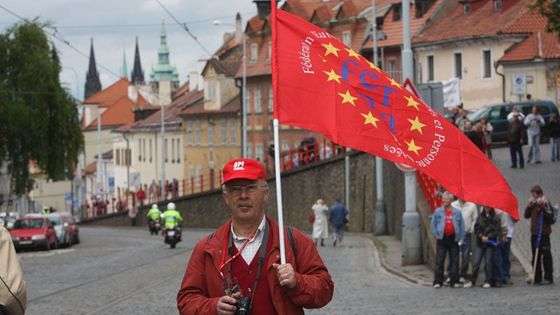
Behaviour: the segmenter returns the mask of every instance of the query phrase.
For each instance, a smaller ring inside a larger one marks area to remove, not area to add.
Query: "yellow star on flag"
[[[420,103],[416,102],[412,96],[409,96],[404,98],[406,99],[408,103],[407,102],[407,106],[412,107],[413,107],[417,110],[419,110],[418,106],[419,104]]]
[[[347,93],[337,93],[343,98],[342,103],[342,104],[347,103],[351,103],[355,108],[355,104],[354,101],[358,99],[357,98],[352,96],[349,91],[348,89],[346,92]]]
[[[378,68],[375,64],[370,61],[366,62],[369,64],[370,68],[376,70],[376,71],[380,71],[379,66]]]
[[[393,79],[394,78],[389,78],[389,80],[391,84],[391,85],[398,86],[396,87],[401,88],[400,84]]]
[[[379,119],[373,116],[371,112],[367,112],[369,113],[367,114],[360,113],[365,119],[364,125],[370,124],[377,128],[377,123],[379,120]]]
[[[328,77],[327,81],[333,81],[333,80],[340,84],[340,80],[341,76],[336,73],[332,68],[330,72],[324,71],[324,73],[328,75]]]
[[[426,126],[426,125],[420,122],[418,116],[416,116],[414,120],[410,119],[407,120],[411,123],[410,131],[416,130],[417,131],[421,134],[423,134],[422,129],[422,128]]]
[[[338,57],[338,51],[341,50],[337,48],[330,43],[326,44],[322,44],[322,45],[326,50],[324,57],[325,55],[325,57],[329,55],[330,54],[332,54]]]
[[[345,48],[345,49],[348,53],[349,57],[355,57],[357,59],[361,58],[360,57],[360,55],[353,50],[349,48]]]
[[[405,142],[408,146],[408,151],[413,152],[417,155],[419,155],[418,152],[418,151],[422,149],[422,147],[416,145],[413,138],[412,140],[411,138],[410,142],[405,141]]]

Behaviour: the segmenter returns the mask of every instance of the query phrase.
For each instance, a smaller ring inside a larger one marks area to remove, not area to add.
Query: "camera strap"
[[[265,218],[265,222],[263,238],[259,249],[258,264],[256,276],[251,291],[251,307],[255,293],[261,273],[261,270],[263,266],[266,253],[266,249],[269,237],[269,223]],[[255,235],[247,240],[240,248],[236,254],[226,261],[223,264],[221,268],[226,267],[227,271],[227,276],[226,285],[229,289],[231,282],[231,266],[230,262],[234,259],[239,256],[242,251],[251,240],[256,236],[256,232]],[[233,245],[233,237],[230,231],[228,238],[228,249],[225,253],[229,253],[229,249],[231,249]]]

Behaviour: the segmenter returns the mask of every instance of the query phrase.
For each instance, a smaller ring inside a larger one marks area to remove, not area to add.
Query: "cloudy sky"
[[[0,5],[25,18],[31,19],[37,17],[42,21],[49,21],[56,29],[46,29],[51,33],[55,33],[83,53],[89,56],[90,38],[93,38],[96,58],[102,86],[106,87],[118,79],[122,65],[123,53],[125,51],[129,74],[132,70],[135,38],[138,35],[142,66],[147,80],[151,67],[157,63],[157,52],[161,20],[165,19],[171,63],[177,66],[181,82],[185,82],[189,71],[202,69],[203,64],[200,60],[208,57],[205,53],[187,33],[177,25],[155,0],[0,0]],[[233,31],[235,27],[227,25],[214,26],[212,22],[217,19],[233,25],[236,12],[242,15],[243,23],[256,14],[256,5],[250,0],[159,0],[180,21],[186,25],[208,51],[213,52],[222,44],[224,32]],[[63,69],[60,80],[82,101],[88,63],[88,59],[59,41],[53,40],[60,53]],[[3,31],[20,20],[0,7],[0,30]]]

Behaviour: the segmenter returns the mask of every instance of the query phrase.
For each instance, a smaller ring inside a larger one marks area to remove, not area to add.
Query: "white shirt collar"
[[[260,224],[254,237],[250,242],[252,242],[256,240],[261,238],[265,225],[266,220],[266,216],[263,216],[263,218]],[[237,235],[234,230],[233,225],[234,224],[232,221],[231,227],[231,231],[233,239],[235,242],[239,242],[244,241],[248,239],[248,237],[243,237],[237,236]]]

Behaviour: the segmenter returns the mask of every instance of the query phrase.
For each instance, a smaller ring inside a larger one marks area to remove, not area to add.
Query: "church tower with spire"
[[[144,85],[145,83],[144,76],[144,72],[143,72],[141,63],[138,42],[138,37],[136,37],[136,43],[134,59],[133,68],[131,75],[131,80],[132,84],[137,85]]]
[[[175,66],[171,65],[169,57],[170,53],[167,44],[167,38],[164,21],[162,18],[162,22],[160,36],[160,45],[158,51],[158,62],[156,66],[152,68],[149,82],[152,87],[153,91],[161,95],[160,86],[165,85],[170,89],[171,94],[175,92],[179,87],[179,76]],[[168,94],[167,90],[162,92]]]
[[[98,71],[97,72],[93,43],[93,38],[91,38],[91,45],[90,50],[89,65],[88,70],[86,75],[86,79],[84,91],[84,100],[90,96],[98,92],[102,89]]]

